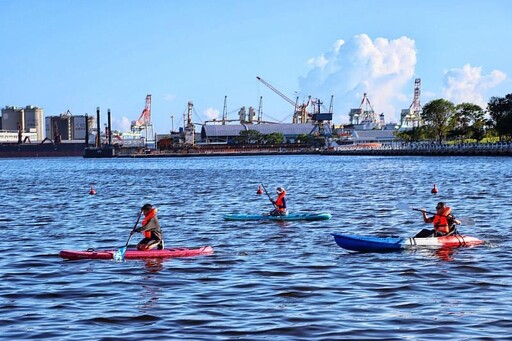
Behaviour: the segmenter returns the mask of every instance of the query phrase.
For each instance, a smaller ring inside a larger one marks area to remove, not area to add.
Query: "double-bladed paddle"
[[[421,212],[424,212],[428,214],[435,215],[439,215],[436,213],[430,212],[423,209],[415,208],[411,207],[408,205],[404,203],[399,203],[397,206],[401,209],[408,209]],[[475,224],[475,220],[469,217],[457,217],[454,219],[456,219],[461,222],[461,224],[469,226],[474,226]]]
[[[119,261],[125,260],[124,259],[125,253],[131,238],[133,234],[134,234],[141,217],[142,213],[142,211],[140,211],[137,218],[135,225],[131,231],[128,239],[124,247],[122,247],[114,253],[114,260]]]

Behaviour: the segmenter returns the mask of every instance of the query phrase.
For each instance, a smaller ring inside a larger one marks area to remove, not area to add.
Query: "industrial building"
[[[74,116],[68,111],[57,116],[47,116],[45,120],[46,132],[46,137],[57,142],[66,141],[85,141],[87,135],[86,132],[87,127],[91,128],[94,127],[95,121],[94,116],[80,115]],[[88,120],[88,124],[87,126],[86,120]]]
[[[22,142],[41,142],[46,139],[50,139],[57,143],[64,141],[85,141],[87,125],[86,120],[89,122],[89,127],[94,127],[95,118],[82,115],[74,116],[68,111],[57,116],[49,116],[43,119],[43,108],[30,105],[25,107],[7,106],[1,110],[0,131],[0,142],[19,142],[20,138]]]
[[[258,131],[260,134],[265,135],[275,133],[280,133],[284,135],[285,142],[295,142],[295,141],[299,135],[304,135],[314,134],[319,128],[317,124],[311,123],[282,123],[280,124],[241,124],[219,125],[203,125],[201,131],[201,141],[205,143],[230,143],[237,137],[239,137],[241,132],[251,130]],[[330,124],[324,123],[322,127],[324,131],[331,131]]]

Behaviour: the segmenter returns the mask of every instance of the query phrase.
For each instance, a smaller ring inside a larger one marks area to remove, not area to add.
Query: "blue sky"
[[[512,28],[512,2],[507,0],[354,1],[336,0],[253,0],[179,0],[100,0],[78,1],[42,0],[0,0],[0,107],[35,105],[43,108],[45,115],[57,115],[68,110],[74,115],[95,114],[96,107],[100,106],[104,123],[107,109],[111,109],[114,129],[128,130],[130,121],[137,119],[144,108],[146,94],[152,94],[152,120],[157,133],[166,133],[182,124],[188,101],[194,102],[194,123],[200,123],[222,115],[224,99],[227,95],[228,119],[235,119],[239,107],[259,107],[259,97],[263,95],[263,120],[291,122],[294,107],[256,79],[258,75],[293,100],[298,96],[304,100],[310,95],[323,101],[326,108],[334,94],[334,124],[348,123],[348,110],[359,107],[363,93],[367,94],[376,112],[385,114],[386,121],[398,122],[400,110],[412,104],[414,78],[422,78],[422,104],[437,98],[449,99],[455,103],[470,102],[484,106],[491,96],[504,96],[512,91],[512,46],[510,39]]]

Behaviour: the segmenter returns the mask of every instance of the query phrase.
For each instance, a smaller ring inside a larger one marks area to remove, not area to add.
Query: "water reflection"
[[[157,258],[153,259],[147,259],[143,260],[145,267],[146,270],[148,274],[152,274],[160,272],[163,268],[163,263],[165,259],[160,258]],[[150,276],[147,277],[150,278]]]

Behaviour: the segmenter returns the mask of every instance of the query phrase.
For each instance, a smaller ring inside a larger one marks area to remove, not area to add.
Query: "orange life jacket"
[[[446,234],[450,231],[450,228],[448,220],[448,216],[451,212],[451,208],[449,207],[445,207],[441,213],[436,213],[434,217],[432,222],[436,231]]]
[[[153,208],[148,214],[144,219],[142,222],[142,226],[146,226],[150,219],[151,219],[156,216],[157,210],[156,208]],[[144,232],[144,237],[147,238],[151,238],[151,231],[149,230],[145,231]]]
[[[286,204],[285,197],[286,193],[287,192],[283,191],[278,196],[275,202],[275,204],[280,212],[285,212],[286,210]]]

